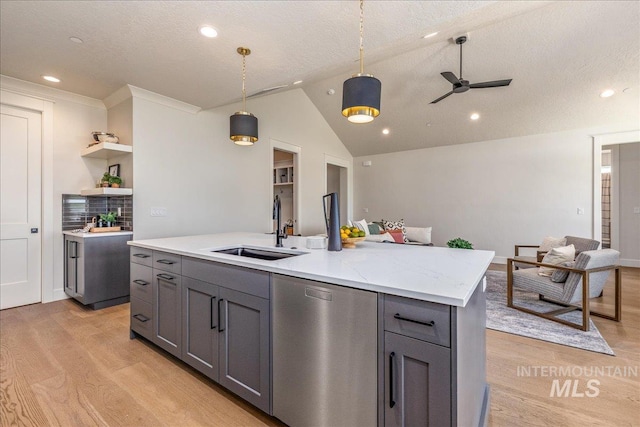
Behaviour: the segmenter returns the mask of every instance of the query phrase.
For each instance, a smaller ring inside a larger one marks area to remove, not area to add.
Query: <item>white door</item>
[[[41,155],[42,125],[41,114],[8,106],[2,104],[0,114],[1,118],[0,127],[0,309],[41,302]]]

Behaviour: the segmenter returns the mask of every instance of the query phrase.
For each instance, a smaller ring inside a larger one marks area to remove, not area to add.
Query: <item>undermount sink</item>
[[[306,252],[289,252],[267,249],[263,249],[247,247],[235,247],[225,249],[215,250],[211,251],[218,253],[258,259],[272,261],[302,255]]]

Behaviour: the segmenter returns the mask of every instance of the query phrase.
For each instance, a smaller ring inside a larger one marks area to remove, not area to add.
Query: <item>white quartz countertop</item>
[[[63,231],[63,234],[77,237],[86,238],[106,237],[113,236],[129,235],[133,235],[133,231],[119,231],[111,232],[97,233],[85,232]]]
[[[285,251],[293,248],[306,253],[303,255],[272,261],[216,253],[211,251],[241,246],[275,249],[275,235],[252,233],[226,233],[217,234],[128,241],[129,245],[172,253],[286,275],[356,288],[450,305],[464,307],[482,278],[494,256],[494,251],[456,249],[371,242],[361,242],[353,249],[331,252],[326,249],[306,249],[306,237],[290,236],[283,241]]]

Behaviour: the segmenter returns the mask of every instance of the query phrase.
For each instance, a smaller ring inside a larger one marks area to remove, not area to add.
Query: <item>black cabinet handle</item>
[[[143,258],[148,258],[151,256],[146,254],[136,253],[138,254],[133,254],[134,257]]]
[[[408,318],[402,317],[401,317],[399,313],[396,313],[393,317],[396,319],[409,322],[420,324],[426,326],[432,327],[436,324],[435,323],[434,321],[430,321],[426,322]]]
[[[221,312],[222,314],[221,303],[225,300],[223,299],[219,299],[218,302],[218,328],[219,332],[223,332],[225,330],[222,326],[221,319]]]
[[[144,286],[148,285],[150,283],[140,279],[135,279],[137,280],[133,280],[133,282],[139,285]]]
[[[396,403],[394,399],[394,376],[393,376],[395,356],[395,352],[391,352],[389,356],[389,394],[390,398],[389,402],[390,408],[394,407]]]
[[[214,302],[214,300],[217,298],[214,296],[212,296],[210,300],[210,329],[215,329],[216,327],[217,326],[213,324]]]
[[[166,274],[160,273],[162,274],[157,274],[157,277],[167,280],[174,280],[174,277],[167,274]]]
[[[167,265],[171,265],[177,263],[174,261],[164,259],[160,259],[155,262]]]
[[[141,322],[146,322],[151,319],[141,314],[137,314],[132,316],[133,317]]]

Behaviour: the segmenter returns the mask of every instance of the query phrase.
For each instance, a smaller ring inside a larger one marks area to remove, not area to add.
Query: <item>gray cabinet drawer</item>
[[[270,299],[270,273],[262,271],[255,270],[209,261],[186,257],[183,260],[182,275],[206,282],[211,283],[231,289],[266,299]]]
[[[397,296],[385,295],[384,312],[384,330],[392,332],[448,347],[450,347],[450,306]]]
[[[160,269],[168,272],[172,272],[177,274],[181,274],[181,256],[169,253],[157,251],[153,251],[153,269]]]
[[[134,263],[148,266],[152,266],[152,253],[153,251],[149,249],[136,247],[132,246],[130,249],[130,262]]]
[[[131,314],[130,325],[131,330],[150,340],[152,339],[153,333],[152,307],[150,303],[141,300],[132,296],[130,299],[130,310]]]
[[[130,268],[130,295],[146,302],[151,303],[152,301],[152,291],[153,271],[151,267],[139,264],[131,263]]]

